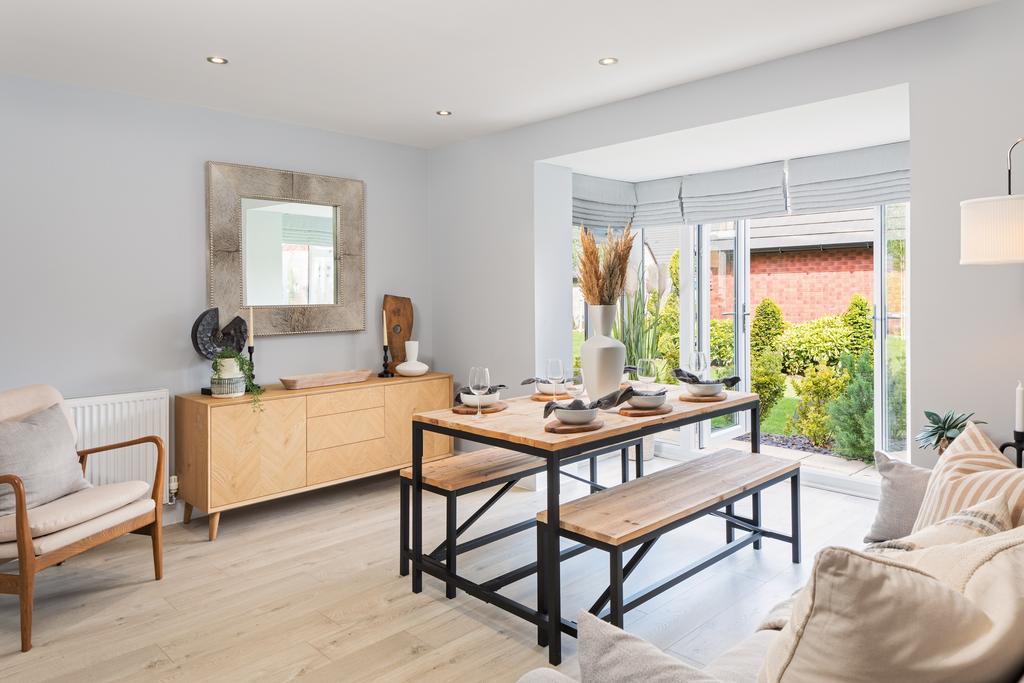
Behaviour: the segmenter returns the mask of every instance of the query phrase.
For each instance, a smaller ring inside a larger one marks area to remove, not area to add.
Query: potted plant
[[[961,413],[957,414],[953,411],[949,411],[943,415],[930,411],[924,411],[928,423],[915,438],[918,444],[924,448],[930,448],[937,449],[940,455],[944,452],[951,442],[964,431],[967,424],[975,413]],[[975,421],[976,424],[985,424],[985,421]]]
[[[264,388],[254,382],[253,364],[250,360],[234,349],[226,348],[217,355],[212,362],[211,391],[212,396],[219,398],[239,397],[247,393],[251,394],[253,411],[262,410],[261,396]]]

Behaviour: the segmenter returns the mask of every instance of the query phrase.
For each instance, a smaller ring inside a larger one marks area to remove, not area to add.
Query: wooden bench
[[[749,544],[759,547],[762,537],[791,543],[793,563],[800,563],[799,498],[799,463],[763,455],[727,449],[697,459],[561,505],[559,518],[560,534],[583,544],[606,550],[610,557],[610,586],[591,608],[591,612],[622,628],[624,613]],[[623,582],[662,535],[707,514],[726,519],[726,546],[677,572],[666,580],[627,598],[623,597]],[[760,491],[789,479],[791,483],[792,532],[787,535],[762,528],[760,522]],[[752,497],[753,513],[749,519],[734,514],[733,503],[747,497]],[[543,535],[548,532],[545,511],[538,513],[538,542],[543,544]],[[640,547],[624,566],[622,553],[634,547]],[[539,603],[546,608],[543,582],[538,582]],[[738,538],[733,537],[736,529],[748,532]]]
[[[500,448],[487,448],[423,463],[421,474],[423,489],[444,496],[446,500],[446,539],[429,555],[439,561],[443,556],[451,573],[455,574],[457,555],[533,527],[537,522],[532,519],[503,528],[462,543],[457,543],[457,539],[520,480],[527,476],[544,472],[546,465],[544,460],[531,455]],[[592,493],[605,489],[597,482],[597,457],[603,454],[620,451],[622,481],[628,481],[629,447],[636,447],[636,477],[642,475],[642,440],[632,440],[563,460],[563,465],[590,460],[590,480],[565,472],[561,474],[588,484]],[[410,496],[412,479],[412,466],[400,469],[400,574],[404,576],[409,573]],[[459,496],[502,484],[500,489],[494,494],[460,525],[457,524],[457,500]],[[445,594],[450,598],[455,596],[455,585],[448,583]]]

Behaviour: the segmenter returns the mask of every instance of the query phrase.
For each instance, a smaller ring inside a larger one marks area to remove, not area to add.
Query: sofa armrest
[[[9,485],[13,488],[15,499],[15,513],[16,539],[19,557],[19,564],[22,575],[27,575],[26,570],[30,569],[35,556],[29,522],[24,485],[20,477],[13,474],[0,475],[0,486]]]
[[[121,442],[95,447],[78,451],[81,466],[84,476],[88,456],[98,453],[110,451],[151,442],[156,447],[157,455],[157,460],[152,491],[152,497],[156,504],[157,511],[161,510],[162,502],[160,498],[160,484],[163,479],[166,466],[166,454],[163,440],[159,436],[152,435]]]

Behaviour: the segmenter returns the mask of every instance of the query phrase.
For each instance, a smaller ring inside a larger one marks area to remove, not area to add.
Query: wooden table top
[[[800,468],[799,462],[758,454],[745,453],[732,449],[725,449],[688,462],[683,466],[672,467],[560,505],[560,526],[583,536],[614,545],[620,545],[679,520],[717,506],[720,502],[761,485],[770,480]],[[537,515],[539,521],[546,522],[548,514],[545,510]]]
[[[504,411],[479,417],[458,415],[447,409],[414,414],[412,419],[416,421],[553,452],[602,440],[611,436],[623,436],[625,440],[632,433],[649,426],[674,422],[683,417],[696,417],[726,408],[740,409],[757,401],[757,394],[730,391],[726,400],[713,403],[687,403],[679,400],[680,388],[669,385],[667,402],[673,409],[671,413],[648,417],[625,417],[618,414],[618,409],[600,412],[599,418],[605,424],[601,429],[590,432],[567,434],[556,434],[545,432],[544,425],[555,417],[545,419],[543,415],[544,403],[532,400],[529,396],[503,400],[510,406]]]

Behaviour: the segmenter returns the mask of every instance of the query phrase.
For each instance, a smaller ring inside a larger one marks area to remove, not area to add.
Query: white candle
[[[254,318],[253,307],[250,305],[249,314],[248,336],[247,345],[249,347],[254,347]]]
[[[382,335],[383,337],[383,346],[388,346],[387,331],[388,327],[386,309],[382,309],[383,319]]]
[[[1014,430],[1018,432],[1024,432],[1024,385],[1020,380],[1018,383],[1015,394],[1016,399],[1015,422]]]

